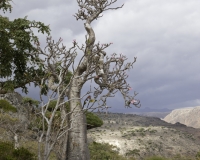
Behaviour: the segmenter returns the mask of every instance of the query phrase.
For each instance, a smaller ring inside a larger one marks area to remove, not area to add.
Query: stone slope
[[[200,106],[195,107],[186,108],[176,109],[171,112],[171,113],[166,116],[163,120],[169,123],[172,123],[173,124],[178,122],[186,125],[192,127],[196,128],[200,128]]]

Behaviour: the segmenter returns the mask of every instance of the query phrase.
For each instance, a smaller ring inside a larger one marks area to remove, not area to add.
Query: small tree
[[[28,89],[24,86],[28,83],[36,81],[40,81],[40,78],[36,80],[35,73],[36,71],[38,75],[42,76],[43,74],[41,67],[35,67],[37,63],[37,59],[31,53],[37,49],[33,42],[38,41],[38,38],[31,29],[35,28],[40,32],[49,34],[50,28],[41,22],[31,21],[27,20],[27,17],[15,19],[12,21],[7,17],[0,15],[0,79],[1,77],[0,86],[0,94],[4,94],[9,91],[12,91],[17,88],[24,88],[26,93]],[[10,3],[11,0],[0,0],[0,10],[4,11],[4,12],[9,10],[11,13],[12,7]]]

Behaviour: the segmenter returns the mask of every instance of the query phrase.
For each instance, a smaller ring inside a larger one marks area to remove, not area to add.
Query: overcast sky
[[[136,55],[137,61],[129,74],[130,75],[128,80],[132,88],[139,93],[137,98],[141,100],[142,107],[159,108],[167,108],[172,109],[186,107],[192,107],[200,105],[200,33],[200,0],[146,0],[118,0],[117,5],[125,4],[122,9],[109,11],[105,12],[102,18],[92,24],[94,30],[96,34],[96,42],[107,43],[112,42],[113,44],[106,50],[108,55],[114,53],[122,53],[126,55],[130,62]],[[27,16],[31,20],[41,21],[50,25],[52,37],[57,40],[59,37],[63,37],[65,46],[70,46],[73,39],[76,39],[80,45],[84,40],[86,32],[84,29],[82,21],[77,21],[73,16],[78,9],[76,0],[13,0],[13,12],[7,15],[10,19]],[[120,111],[127,112],[123,107],[123,100],[118,94],[112,101],[113,111]],[[44,37],[40,40],[45,42]],[[32,91],[30,94],[33,95]]]

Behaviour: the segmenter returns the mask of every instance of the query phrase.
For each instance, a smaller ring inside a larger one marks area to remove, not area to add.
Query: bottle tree
[[[68,94],[68,97],[70,101],[70,109],[76,111],[70,115],[70,119],[75,121],[72,122],[73,128],[69,131],[67,151],[67,160],[73,160],[90,159],[89,156],[87,144],[85,116],[84,114],[80,114],[76,119],[76,112],[81,113],[83,107],[91,109],[102,109],[107,107],[106,102],[109,97],[113,97],[116,93],[116,92],[120,92],[124,98],[125,106],[130,107],[131,103],[139,108],[140,101],[135,99],[136,93],[132,96],[129,95],[130,87],[126,80],[129,76],[125,72],[130,69],[136,61],[136,58],[131,62],[126,63],[127,57],[121,54],[119,55],[113,53],[110,57],[104,50],[111,45],[111,43],[103,44],[95,43],[96,38],[95,33],[91,25],[94,20],[98,20],[102,15],[101,15],[104,11],[122,8],[124,6],[116,7],[112,8],[112,4],[118,0],[77,0],[79,8],[78,12],[75,15],[76,19],[84,21],[84,25],[87,35],[85,38],[85,44],[80,47],[76,41],[74,44],[83,54],[78,66],[74,67],[73,75],[73,79],[71,80],[70,87]],[[89,96],[85,99],[88,100],[89,105],[85,105],[81,103],[81,91],[85,82],[93,80],[96,86],[89,90]]]
[[[113,43],[106,43],[102,44],[94,42],[96,41],[95,33],[91,25],[92,22],[99,19],[104,11],[110,10],[114,10],[124,7],[122,6],[112,8],[112,5],[118,0],[76,0],[79,7],[78,12],[74,15],[76,19],[84,21],[84,27],[87,34],[85,37],[85,44],[80,45],[74,40],[72,43],[72,47],[68,49],[62,44],[62,37],[56,43],[51,37],[47,37],[47,45],[43,50],[40,46],[39,40],[35,42],[36,50],[29,52],[36,60],[37,58],[36,64],[42,68],[43,77],[41,78],[41,72],[34,71],[30,72],[36,76],[34,77],[42,80],[38,83],[41,89],[41,95],[44,94],[48,95],[48,103],[44,103],[42,99],[41,114],[43,118],[43,124],[45,124],[46,128],[40,136],[39,142],[43,143],[45,148],[44,150],[43,159],[48,159],[50,153],[61,137],[65,137],[62,143],[63,147],[63,150],[61,154],[61,159],[74,160],[88,160],[90,159],[87,141],[87,126],[85,114],[87,110],[94,111],[106,109],[108,108],[106,104],[108,98],[113,98],[117,92],[121,93],[124,100],[124,106],[127,107],[135,106],[140,108],[140,101],[135,98],[137,93],[130,94],[131,87],[127,81],[128,76],[127,73],[133,66],[136,61],[136,57],[134,57],[132,62],[127,62],[128,58],[124,55],[115,53],[111,54],[106,53],[105,49]],[[59,127],[54,131],[53,122],[59,109],[61,111]],[[51,112],[50,116],[47,116],[49,105],[52,100],[56,100],[57,101],[55,106]],[[88,90],[83,94],[83,86],[89,84],[86,82],[91,82]],[[68,111],[66,110],[65,103],[69,104]],[[40,154],[38,158],[42,158]]]

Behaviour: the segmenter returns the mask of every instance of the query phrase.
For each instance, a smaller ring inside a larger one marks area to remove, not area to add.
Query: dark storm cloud
[[[179,108],[200,105],[200,76],[199,72],[200,64],[200,29],[200,9],[199,11],[200,1],[175,0],[143,0],[139,1],[133,0],[126,0],[122,9],[105,12],[102,18],[92,24],[96,34],[96,41],[102,43],[107,43],[111,42],[115,43],[106,50],[109,56],[113,52],[126,54],[130,62],[136,55],[137,61],[134,66],[134,69],[129,72],[129,82],[134,90],[139,91],[138,99],[140,99],[143,107],[160,108]],[[49,1],[29,0],[28,2],[24,0],[14,1],[13,9],[13,13],[9,14],[12,18],[17,17],[23,17],[28,15],[29,19],[40,21],[50,25],[52,32],[52,36],[56,39],[63,37],[65,45],[70,46],[73,39],[76,39],[80,44],[84,42],[86,32],[83,27],[83,22],[77,21],[72,15],[78,10],[77,5],[75,0],[70,0],[66,1],[62,0],[55,1],[51,0]],[[116,98],[109,103],[117,108],[112,111],[123,110],[123,100],[120,95],[116,95]],[[122,5],[119,1],[117,5]]]
[[[199,20],[200,12],[197,6],[200,5],[200,1],[160,1],[156,0],[152,1],[144,0],[142,1],[127,1],[123,9],[111,12],[110,12],[101,19],[94,28],[96,30],[97,36],[101,41],[108,42],[114,42],[113,46],[109,48],[109,52],[125,53],[131,60],[131,57],[137,56],[137,60],[130,74],[129,81],[133,88],[139,92],[138,98],[141,100],[143,107],[162,108],[176,108],[199,105],[200,85],[200,74],[198,74],[198,70],[200,67],[200,47],[199,43],[200,37],[200,22]]]

